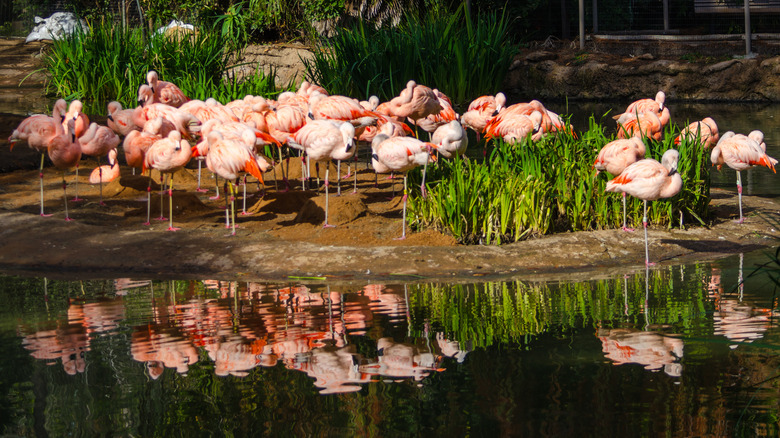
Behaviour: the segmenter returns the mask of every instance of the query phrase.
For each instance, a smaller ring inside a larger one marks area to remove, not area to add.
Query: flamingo
[[[362,134],[366,127],[376,125],[379,114],[364,108],[358,100],[346,96],[336,95],[326,96],[318,93],[310,98],[310,116],[315,120],[323,120],[346,121],[350,122],[355,128],[355,135],[358,137]],[[340,168],[341,160],[338,160],[338,169],[339,181],[341,178]],[[350,168],[344,178],[348,178],[352,175]],[[357,189],[357,172],[355,175],[355,192]],[[341,194],[340,181],[338,184],[338,193]]]
[[[425,143],[413,137],[389,137],[384,134],[378,134],[372,142],[372,165],[377,173],[404,172],[404,184],[402,224],[402,235],[400,239],[406,239],[405,228],[408,191],[407,186],[407,172],[420,165],[427,166],[428,160],[435,161],[435,157],[430,154],[430,149],[436,149],[436,145],[429,143]],[[425,174],[423,170],[423,187],[424,187]]]
[[[776,173],[774,166],[779,162],[766,154],[766,146],[764,142],[764,136],[762,132],[758,130],[754,130],[747,136],[729,131],[722,136],[716,146],[712,149],[711,156],[711,162],[720,170],[724,163],[737,172],[737,182],[740,219],[736,222],[743,223],[744,221],[741,202],[742,194],[741,171],[745,170],[758,166],[764,166]]]
[[[265,119],[270,133],[279,143],[284,143],[310,120],[307,116],[307,111],[296,105],[281,104],[274,111],[265,111]],[[287,175],[282,174],[285,185],[285,191],[288,191],[290,187],[288,179],[289,171],[289,156],[287,162]],[[282,151],[279,147],[279,161],[282,162]],[[302,181],[304,176],[302,171]]]
[[[663,123],[656,114],[652,112],[632,113],[627,112],[621,115],[617,120],[617,129],[618,127],[617,138],[624,139],[634,136],[651,138],[657,141],[661,140],[663,136]]]
[[[292,147],[303,150],[307,153],[307,158],[316,162],[327,161],[325,180],[325,191],[326,191],[324,228],[334,227],[328,223],[329,213],[329,174],[330,160],[345,160],[351,158],[355,152],[354,142],[355,128],[351,123],[346,121],[341,123],[330,120],[315,120],[308,123],[294,134],[287,142]]]
[[[506,105],[506,97],[501,91],[494,96],[487,95],[478,97],[471,102],[466,112],[461,115],[460,120],[464,128],[473,129],[478,135],[484,131],[489,120],[497,115]]]
[[[715,146],[719,140],[719,133],[717,125],[713,119],[708,117],[700,121],[694,122],[681,130],[681,132],[675,140],[675,144],[679,145],[683,139],[687,139],[689,141],[699,141],[705,149],[709,149]]]
[[[108,154],[108,152],[116,148],[120,142],[119,136],[111,129],[93,122],[82,136],[78,138],[83,154],[95,157],[98,162],[98,166],[97,170],[101,173],[102,169],[100,163],[101,157]],[[102,177],[99,178],[100,184],[100,200],[99,205],[105,205],[102,196]]]
[[[150,102],[149,97],[151,90],[149,86],[144,84],[139,88],[139,101],[140,105],[134,109],[133,116],[134,123],[139,126],[143,126],[149,120],[159,117],[163,117],[164,121],[162,132],[167,136],[168,132],[173,129],[178,130],[184,138],[192,139],[192,133],[200,130],[201,120],[189,112],[164,104]]]
[[[153,103],[163,103],[178,108],[190,100],[182,91],[178,86],[170,82],[159,80],[157,72],[152,70],[147,73],[147,84],[151,87],[154,97]]]
[[[168,231],[176,231],[179,229],[173,227],[172,212],[173,214],[173,201],[172,197],[173,183],[173,174],[182,168],[189,162],[192,152],[189,143],[181,138],[181,133],[177,131],[172,131],[167,137],[157,141],[150,147],[145,156],[144,161],[144,168],[153,168],[157,170],[162,174],[169,174],[168,192],[169,196],[169,211],[170,221]]]
[[[653,112],[660,118],[662,113],[665,108],[665,100],[666,96],[663,91],[658,91],[654,99],[646,98],[640,99],[629,104],[624,113],[636,114],[646,112]],[[621,115],[617,115],[612,118],[618,119]]]
[[[43,171],[45,155],[47,151],[52,138],[58,135],[64,126],[64,117],[67,111],[67,103],[64,99],[60,99],[55,102],[51,117],[44,114],[38,114],[30,116],[24,119],[12,133],[8,140],[10,145],[10,150],[12,150],[17,142],[22,141],[26,141],[29,147],[41,153],[41,162],[39,171],[40,187],[40,216],[44,217],[51,216],[44,213],[43,184]]]
[[[206,163],[209,170],[227,180],[230,192],[233,229],[231,235],[235,235],[236,230],[234,199],[235,193],[233,185],[238,176],[239,172],[248,172],[263,182],[262,172],[271,168],[269,164],[263,160],[258,161],[259,157],[251,152],[241,140],[233,138],[226,138],[219,130],[212,130],[208,135],[208,153],[206,157]],[[194,149],[196,156],[200,153],[199,149]]]
[[[123,109],[122,104],[116,101],[113,101],[108,104],[107,109],[108,113],[107,122],[108,127],[112,129],[116,133],[121,136],[125,137],[132,131],[140,131],[142,127],[135,124],[133,120],[133,109]]]
[[[437,98],[442,110],[436,113],[430,114],[424,118],[412,120],[412,123],[427,132],[431,135],[435,132],[437,128],[457,119],[458,117],[453,108],[450,98],[442,93],[437,89],[433,89],[433,93]]]
[[[630,165],[644,158],[646,149],[643,141],[637,137],[632,137],[628,139],[618,139],[608,143],[601,149],[594,163],[597,173],[601,171],[606,171],[614,176],[618,176]],[[626,192],[622,192],[623,214],[623,224],[622,229],[625,231],[635,231],[626,226]]]
[[[117,149],[111,149],[108,153],[108,165],[104,165],[94,169],[90,175],[90,184],[100,184],[112,181],[120,176],[120,170],[117,161]]]
[[[376,111],[389,116],[398,117],[402,119],[407,118],[414,120],[422,119],[431,114],[436,114],[443,110],[438,97],[431,88],[423,85],[417,84],[414,80],[410,80],[398,96],[385,103],[378,106]]]
[[[651,201],[674,196],[682,189],[683,181],[677,170],[679,154],[677,150],[669,149],[663,154],[661,163],[655,160],[647,158],[638,161],[630,165],[618,176],[607,183],[606,192],[624,192],[630,195],[643,200],[644,206],[643,224],[645,235],[645,244],[646,266],[652,265],[649,261],[648,239],[647,234],[647,200]]]
[[[533,141],[538,141],[544,132],[541,127],[544,115],[539,111],[534,111],[529,115],[521,113],[510,113],[506,109],[490,121],[485,129],[486,138],[490,139],[500,137],[507,143],[517,142],[524,139],[530,135]]]
[[[450,158],[464,154],[468,145],[468,137],[465,129],[458,120],[453,120],[447,124],[440,126],[433,134],[431,142],[437,145],[439,153],[446,158]]]
[[[70,221],[71,219],[68,214],[65,175],[68,170],[78,166],[78,163],[81,158],[81,147],[78,142],[74,133],[74,129],[76,123],[74,119],[69,119],[66,124],[66,128],[63,128],[61,124],[58,124],[57,131],[57,135],[51,137],[48,147],[48,156],[56,168],[62,170],[63,196],[65,208],[65,220]]]

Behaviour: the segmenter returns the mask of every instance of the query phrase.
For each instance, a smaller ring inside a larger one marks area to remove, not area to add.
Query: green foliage
[[[235,67],[227,64],[226,40],[219,31],[205,28],[193,36],[169,37],[154,35],[147,41],[139,28],[125,30],[104,21],[92,24],[88,33],[78,32],[66,38],[54,42],[44,61],[51,78],[47,85],[47,93],[68,99],[81,99],[85,104],[88,112],[104,112],[107,101],[116,100],[128,107],[136,105],[138,87],[145,82],[145,75],[150,70],[156,70],[162,79],[176,83],[189,98],[202,99],[214,96],[223,103],[250,94],[268,95],[278,93],[272,75],[267,77],[260,72],[240,81],[225,73]]]
[[[429,197],[424,199],[414,190],[409,200],[409,222],[413,227],[422,228],[428,227],[447,232],[463,243],[502,243],[516,241],[528,236],[560,232],[590,230],[617,227],[622,223],[622,195],[604,192],[609,177],[595,174],[593,163],[601,147],[613,139],[605,136],[602,129],[591,116],[589,130],[576,137],[566,132],[546,136],[536,143],[528,139],[516,144],[497,141],[485,162],[472,158],[465,162],[440,160],[436,165],[429,167],[427,176]],[[681,215],[684,223],[695,221],[703,224],[707,220],[710,196],[708,156],[698,141],[684,141],[679,145],[674,145],[677,128],[668,126],[664,142],[646,141],[650,149],[646,155],[659,161],[664,151],[674,147],[680,152],[678,170],[684,182],[682,191],[672,198],[648,203],[648,218],[652,225],[670,227],[680,223]],[[640,227],[643,206],[642,200],[627,197],[628,219]],[[415,185],[420,172],[413,172],[411,185]]]
[[[509,21],[505,15],[491,14],[480,15],[474,20],[460,8],[455,14],[429,15],[422,19],[411,18],[399,27],[374,29],[360,22],[348,28],[342,29],[333,38],[315,47],[313,60],[304,60],[307,77],[334,93],[359,97],[376,95],[383,101],[391,99],[412,79],[422,84],[445,91],[456,105],[465,103],[476,96],[496,93],[501,85],[514,55],[518,49],[517,45],[510,42],[507,36]]]

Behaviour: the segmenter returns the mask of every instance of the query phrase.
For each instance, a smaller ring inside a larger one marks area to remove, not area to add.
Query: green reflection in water
[[[71,282],[5,277],[0,282],[0,409],[0,432],[25,436],[66,435],[308,435],[569,435],[640,436],[668,434],[716,435],[778,433],[778,333],[775,322],[774,286],[768,278],[750,278],[740,288],[736,258],[720,264],[700,264],[642,271],[618,278],[572,283],[497,282],[476,284],[344,285],[125,280]]]

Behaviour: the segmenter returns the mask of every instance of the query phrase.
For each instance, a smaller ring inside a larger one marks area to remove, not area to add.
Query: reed
[[[124,28],[105,22],[90,23],[88,32],[77,32],[65,38],[55,41],[43,60],[51,78],[46,87],[47,93],[68,99],[82,99],[88,113],[103,113],[107,102],[117,100],[127,108],[137,105],[137,91],[149,70],[156,69],[162,79],[176,83],[187,96],[196,99],[216,98],[224,103],[251,94],[272,95],[278,93],[273,75],[265,75],[259,70],[241,80],[227,73],[239,66],[229,64],[225,38],[216,29],[202,28],[195,34],[166,37],[159,33],[146,39],[140,28]],[[229,55],[237,60],[241,55],[234,52]]]
[[[395,96],[410,79],[447,92],[455,105],[463,105],[476,96],[497,93],[519,46],[510,41],[508,34],[510,20],[505,15],[491,14],[480,15],[474,19],[461,7],[455,13],[442,15],[430,14],[423,18],[410,17],[399,27],[374,29],[360,22],[351,27],[340,30],[333,38],[315,47],[313,59],[304,61],[307,77],[334,93],[358,97],[376,95],[384,102]]]
[[[498,244],[520,240],[529,236],[559,232],[593,230],[618,227],[622,220],[622,198],[620,194],[607,193],[604,188],[611,176],[605,173],[597,175],[592,165],[601,147],[615,138],[606,136],[602,127],[591,117],[588,130],[576,136],[565,132],[546,136],[538,143],[527,139],[514,145],[498,140],[492,143],[492,150],[484,161],[473,157],[466,160],[441,160],[429,168],[428,185],[429,198],[422,199],[417,191],[413,191],[409,201],[409,220],[412,227],[420,228],[430,227],[451,234],[461,243]],[[674,146],[673,139],[680,130],[675,126],[670,126],[663,142],[648,141],[647,156],[659,160],[667,148],[676,147],[680,153],[678,168],[684,182],[683,188],[679,194],[669,199],[655,201],[649,204],[648,216],[652,226],[660,227],[682,226],[691,221],[704,224],[708,218],[709,192],[709,157],[698,141],[686,141]],[[627,207],[630,220],[635,226],[641,226],[642,200],[629,197]],[[412,183],[419,182],[419,172],[411,172]]]

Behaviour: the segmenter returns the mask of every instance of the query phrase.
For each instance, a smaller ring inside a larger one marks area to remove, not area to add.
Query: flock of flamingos
[[[410,81],[397,97],[382,103],[374,96],[366,102],[342,95],[330,95],[324,88],[304,81],[296,92],[283,92],[276,101],[250,95],[222,106],[215,99],[191,100],[173,83],[159,80],[157,72],[149,71],[146,84],[139,86],[137,108],[125,109],[117,102],[109,102],[107,126],[90,123],[80,101],[57,100],[52,115],[33,115],[22,121],[9,139],[12,148],[18,140],[41,152],[41,216],[43,211],[43,164],[46,153],[56,168],[63,170],[63,193],[68,221],[65,172],[77,167],[82,154],[98,158],[108,156],[108,165],[98,166],[90,177],[90,183],[101,184],[118,177],[117,148],[121,142],[128,167],[158,170],[172,198],[173,174],[194,158],[204,159],[211,173],[226,180],[231,200],[236,196],[234,182],[248,174],[263,182],[263,173],[276,167],[262,152],[269,146],[276,147],[282,164],[282,145],[305,152],[307,167],[311,161],[326,163],[324,227],[328,227],[328,176],[330,161],[340,162],[354,157],[360,140],[371,144],[371,164],[376,173],[404,173],[402,239],[405,235],[407,171],[441,157],[449,158],[463,154],[468,146],[467,128],[490,139],[499,138],[514,143],[530,136],[535,141],[546,135],[570,129],[558,115],[546,109],[539,100],[507,106],[504,93],[476,98],[461,116],[456,113],[449,98],[438,90]],[[615,177],[607,183],[606,191],[623,193],[625,229],[625,194],[644,200],[645,256],[649,265],[647,237],[647,201],[675,196],[684,184],[677,170],[678,152],[672,148],[664,153],[661,163],[645,157],[645,138],[660,140],[670,117],[663,90],[654,97],[634,101],[616,119],[618,127],[617,139],[604,145],[594,164],[597,171],[606,171]],[[711,152],[711,162],[719,168],[724,164],[736,170],[742,223],[740,171],[759,165],[773,170],[777,160],[766,155],[762,131],[754,131],[747,135],[728,132],[720,136],[715,121],[709,117],[685,127],[676,140],[701,141]],[[429,141],[422,141],[413,135],[421,129],[429,133]],[[235,206],[226,220],[235,233]],[[174,230],[171,201],[169,230]],[[290,188],[283,166],[279,165],[286,185]],[[422,192],[425,197],[425,173],[423,169]]]

